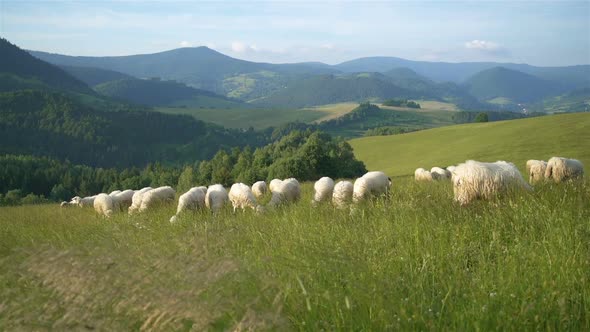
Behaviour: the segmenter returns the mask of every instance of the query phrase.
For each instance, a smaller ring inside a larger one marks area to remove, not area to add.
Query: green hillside
[[[522,170],[527,159],[541,159],[546,160],[552,156],[561,156],[579,159],[586,165],[590,164],[590,113],[570,114],[556,115],[517,120],[449,126],[400,135],[359,138],[350,141],[358,159],[364,161],[369,170],[382,170],[393,176],[411,175],[417,167],[445,166],[456,164],[469,159],[484,161],[504,160],[513,162]]]
[[[126,74],[115,71],[105,69],[89,67],[67,66],[59,66],[64,70],[71,75],[91,87],[102,83],[124,79],[128,79],[133,78]]]

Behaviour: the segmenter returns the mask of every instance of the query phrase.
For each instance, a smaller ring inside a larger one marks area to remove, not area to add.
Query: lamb
[[[423,168],[420,168],[416,169],[414,174],[416,182],[417,181],[432,181],[433,179],[432,173],[428,171]]]
[[[77,205],[80,207],[93,207],[94,205],[94,201],[97,195],[92,195],[94,196],[90,196],[82,198],[78,196],[73,197],[70,203],[71,204]]]
[[[250,187],[242,183],[234,183],[230,189],[228,197],[232,204],[234,212],[239,208],[244,210],[248,207],[259,213],[264,211],[263,206],[259,205],[257,202],[254,194]]]
[[[103,216],[107,218],[110,218],[116,209],[116,207],[112,197],[104,193],[100,193],[102,194],[97,195],[93,202],[93,206],[95,210],[98,214]]]
[[[206,187],[193,187],[179,197],[178,205],[176,214],[170,218],[170,222],[173,223],[177,220],[178,216],[184,211],[190,210],[194,211],[199,209],[203,209],[205,206]]]
[[[174,189],[169,186],[162,186],[145,192],[141,201],[141,204],[138,210],[139,212],[143,212],[154,207],[154,206],[159,205],[166,204],[174,202],[175,197],[175,193]]]
[[[151,187],[146,187],[136,191],[132,197],[132,203],[128,210],[128,212],[130,215],[138,211],[141,206],[144,194],[149,191],[154,189]]]
[[[251,189],[254,195],[257,199],[261,199],[266,193],[267,191],[267,187],[266,182],[262,181],[258,181],[253,184]]]
[[[353,184],[349,181],[339,181],[334,187],[332,197],[332,202],[335,207],[340,209],[346,207],[352,201],[353,191]]]
[[[584,174],[584,167],[582,163],[578,160],[574,159],[569,159],[561,157],[551,157],[547,163],[545,174],[545,179],[552,179],[557,183],[568,180],[572,180],[582,178]]]
[[[547,166],[547,162],[539,160],[528,160],[526,164],[526,168],[528,173],[529,173],[529,183],[533,184],[534,183],[540,181],[544,179],[545,173]]]
[[[130,189],[128,189],[113,195],[109,194],[113,199],[116,204],[117,206],[118,204],[119,209],[128,209],[132,204],[132,200],[135,193],[135,191]]]
[[[435,180],[439,180],[451,178],[451,172],[448,171],[448,170],[438,167],[432,167],[430,171],[433,179]]]
[[[486,199],[490,199],[496,194],[516,189],[525,189],[530,190],[530,186],[525,182],[522,176],[514,164],[503,161],[498,161],[494,163],[487,163],[469,160],[464,163],[458,165],[453,173],[453,178],[454,200],[458,202],[462,205],[466,205],[478,198]]]
[[[222,209],[224,205],[229,199],[227,191],[221,184],[215,184],[210,186],[209,186],[206,193],[205,202],[206,207],[210,209],[214,213],[218,213]]]
[[[357,203],[366,199],[372,196],[377,196],[381,195],[388,194],[391,184],[391,180],[385,173],[378,171],[373,171],[365,174],[354,182],[353,193],[353,202]]]
[[[272,179],[269,184],[269,188],[268,188],[271,193],[274,191],[281,185],[282,181],[283,180],[277,179]]]
[[[332,197],[335,184],[333,180],[329,177],[323,177],[314,183],[314,197],[311,204],[316,205],[322,202],[329,201]]]
[[[271,191],[272,191],[272,196],[269,204],[271,207],[275,207],[284,203],[295,202],[300,199],[301,191],[299,182],[295,178],[290,178],[283,181],[275,187],[274,185]],[[271,183],[272,186],[272,180]]]

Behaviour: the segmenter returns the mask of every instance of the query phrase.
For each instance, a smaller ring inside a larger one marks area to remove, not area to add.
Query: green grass
[[[121,213],[108,220],[97,217],[91,209],[61,209],[56,205],[0,208],[0,330],[195,330],[416,330],[590,330],[590,184],[539,185],[533,192],[516,194],[462,208],[453,203],[450,182],[420,184],[407,177],[395,179],[392,197],[349,211],[336,211],[328,206],[310,208],[311,184],[304,185],[301,203],[258,216],[249,212],[233,214],[228,210],[215,217],[205,212],[185,215],[176,225],[167,222],[175,208],[162,208],[142,216],[129,217]]]
[[[419,109],[404,107],[387,106],[380,104],[377,105],[383,109],[387,109],[401,111],[410,111],[415,112],[426,111],[460,111],[455,104],[451,103],[438,101],[428,100],[412,100],[420,104],[421,108]]]
[[[411,175],[417,167],[447,166],[463,162],[468,159],[487,161],[505,160],[513,162],[523,171],[527,159],[547,159],[553,156],[561,156],[579,159],[586,165],[590,165],[590,113],[573,114],[555,115],[518,120],[449,126],[394,136],[379,136],[354,139],[350,142],[358,159],[364,161],[368,168],[374,170],[382,170],[392,176]]]
[[[514,104],[514,102],[508,98],[504,97],[497,97],[487,101],[488,103],[500,105],[507,105]]]

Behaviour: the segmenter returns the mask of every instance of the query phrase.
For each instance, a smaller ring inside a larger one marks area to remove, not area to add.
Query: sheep
[[[122,190],[115,190],[108,194],[109,196],[113,197],[122,192],[120,191]]]
[[[469,160],[464,163],[458,165],[454,171],[452,179],[454,192],[454,200],[463,206],[478,198],[489,199],[498,193],[505,192],[512,189],[525,189],[530,190],[530,186],[525,182],[522,176],[514,164],[503,161],[499,161],[492,163],[487,163]]]
[[[380,196],[378,195],[388,194],[391,184],[391,180],[385,173],[378,171],[373,171],[365,174],[354,182],[353,193],[353,202],[357,203],[366,199],[372,196]]]
[[[271,193],[275,190],[281,185],[282,181],[283,180],[278,179],[274,179],[270,181],[269,186],[268,188]]]
[[[214,213],[218,213],[222,209],[224,205],[229,199],[227,191],[221,184],[216,184],[209,186],[206,193],[205,202],[206,207]]]
[[[433,179],[432,173],[428,171],[423,168],[420,168],[416,169],[414,174],[416,182],[417,181],[432,181]]]
[[[561,157],[551,157],[547,163],[545,174],[545,179],[553,179],[557,183],[568,180],[574,180],[572,179],[582,178],[584,174],[584,167],[582,163],[578,160],[574,159],[569,159]]]
[[[112,197],[104,193],[102,193],[97,195],[93,202],[93,206],[95,210],[98,214],[103,216],[107,218],[110,218],[116,209],[116,207]]]
[[[130,215],[138,211],[141,206],[144,194],[149,191],[154,189],[151,187],[146,187],[136,191],[132,197],[132,203],[128,210],[128,212]]]
[[[314,196],[312,200],[312,205],[317,205],[317,204],[325,201],[329,201],[332,197],[335,184],[333,180],[329,177],[323,177],[314,183]]]
[[[139,212],[143,212],[147,210],[152,208],[157,205],[165,204],[174,202],[175,197],[175,193],[174,189],[169,186],[163,186],[150,190],[146,191],[142,197],[141,204],[138,210]]]
[[[451,178],[451,172],[448,171],[448,170],[438,167],[432,167],[430,171],[433,179],[436,180],[446,179]]]
[[[340,209],[346,207],[352,201],[353,191],[353,184],[349,181],[339,181],[334,187],[332,197],[332,202],[335,207]]]
[[[290,178],[280,182],[277,186],[273,186],[272,195],[271,199],[269,203],[270,207],[275,207],[284,203],[295,202],[300,199],[301,191],[299,182],[295,178]]]
[[[533,184],[534,183],[540,181],[544,179],[545,173],[547,166],[547,162],[540,160],[528,160],[526,164],[526,169],[529,174],[529,183]]]
[[[251,189],[254,195],[257,199],[261,199],[266,193],[267,191],[267,187],[266,182],[262,181],[258,181],[253,184]]]
[[[260,213],[264,211],[263,206],[259,205],[257,202],[254,194],[250,187],[242,183],[234,183],[231,188],[228,195],[229,199],[232,204],[234,212],[239,208],[244,210],[248,207],[253,209],[255,212]]]
[[[447,171],[452,174],[452,173],[456,168],[456,166],[452,165],[447,167],[446,166],[446,171]]]
[[[206,187],[193,187],[179,197],[178,205],[176,214],[170,218],[170,222],[173,223],[177,220],[178,216],[184,211],[189,210],[193,211],[204,208],[205,206]]]
[[[76,196],[72,198],[70,204],[77,205],[80,207],[93,207],[94,205],[94,201],[97,195],[92,195],[94,196],[90,196],[82,198],[80,196]]]
[[[113,195],[109,194],[113,199],[116,203],[120,209],[128,209],[132,204],[132,200],[135,193],[135,191],[130,189],[128,189]]]
[[[66,208],[71,206],[74,205],[73,203],[65,201],[63,201],[60,203],[60,207],[62,208]]]

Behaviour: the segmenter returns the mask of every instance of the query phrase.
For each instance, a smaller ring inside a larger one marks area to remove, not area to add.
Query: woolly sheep
[[[128,210],[128,214],[132,214],[137,211],[138,211],[141,206],[144,194],[149,191],[154,189],[151,187],[146,187],[136,191],[132,197],[132,203]]]
[[[268,188],[270,192],[272,192],[274,191],[281,185],[282,181],[283,180],[278,179],[274,179],[270,181],[269,186]]]
[[[80,207],[93,207],[94,205],[94,201],[97,195],[92,195],[94,196],[90,196],[82,198],[78,196],[73,197],[70,203],[71,204],[77,205]]]
[[[129,189],[123,191],[113,195],[109,194],[113,199],[117,206],[122,210],[127,209],[131,206],[133,197],[136,191]]]
[[[547,162],[539,160],[528,160],[526,164],[526,169],[529,174],[529,181],[531,184],[539,181],[544,179],[546,169],[547,165]]]
[[[60,207],[62,208],[66,208],[71,206],[74,205],[73,203],[65,201],[63,201],[60,203]]]
[[[335,184],[333,180],[329,177],[323,177],[314,183],[314,196],[312,202],[315,205],[322,202],[329,201],[332,197]]]
[[[115,204],[111,196],[104,193],[100,193],[102,194],[97,195],[93,202],[93,206],[95,210],[98,214],[103,216],[107,218],[110,218],[114,212],[116,208]]]
[[[456,166],[452,165],[447,167],[446,166],[446,170],[450,173],[452,174],[452,173],[456,168]]]
[[[373,171],[365,174],[354,182],[353,193],[353,202],[357,203],[363,200],[367,199],[372,196],[376,196],[383,195],[388,193],[391,185],[391,180],[385,173],[378,171]]]
[[[498,193],[505,192],[512,189],[530,189],[530,187],[524,180],[522,176],[514,164],[503,161],[499,161],[492,163],[487,163],[469,160],[464,163],[458,165],[453,173],[453,179],[454,199],[462,205],[465,205],[478,198],[489,199]]]
[[[333,205],[337,208],[345,208],[352,201],[353,191],[353,184],[349,181],[340,181],[335,185],[333,190],[332,199]]]
[[[174,189],[169,186],[162,186],[145,192],[141,201],[141,204],[138,210],[139,212],[143,212],[147,210],[152,208],[157,205],[165,204],[174,202],[175,197],[175,193]]]
[[[551,157],[547,163],[545,174],[545,179],[553,179],[557,183],[568,180],[574,180],[572,179],[582,178],[584,174],[584,166],[579,160],[560,157]]]
[[[267,191],[267,187],[266,182],[262,181],[258,181],[253,184],[251,189],[254,195],[257,199],[261,199],[266,193]]]
[[[444,179],[448,179],[451,178],[451,172],[448,171],[448,170],[438,167],[432,167],[430,171],[433,179],[436,180]]]
[[[109,196],[113,197],[122,192],[120,191],[122,190],[115,190],[108,194]]]
[[[205,207],[206,187],[193,187],[179,197],[178,205],[176,214],[170,218],[170,222],[175,222],[180,214],[184,211],[190,210],[194,211]]]
[[[234,213],[238,208],[244,210],[248,207],[252,209],[257,212],[263,212],[264,208],[257,203],[255,196],[250,187],[245,184],[241,183],[234,183],[231,188],[228,195],[229,199],[232,204]]]
[[[206,194],[205,201],[206,207],[214,213],[216,213],[220,211],[228,200],[229,199],[227,191],[221,184],[215,184],[208,187]]]
[[[417,181],[432,181],[433,179],[432,173],[428,171],[423,168],[420,168],[416,169],[414,174],[416,182]]]
[[[301,191],[299,182],[295,178],[290,178],[283,181],[275,187],[273,185],[272,196],[269,205],[273,207],[280,205],[284,203],[296,202],[300,199]]]

